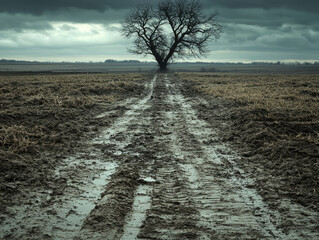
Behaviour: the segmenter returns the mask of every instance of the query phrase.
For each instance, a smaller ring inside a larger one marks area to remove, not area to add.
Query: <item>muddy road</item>
[[[119,239],[125,240],[139,239],[319,239],[319,216],[317,212],[292,202],[288,199],[275,197],[264,200],[258,192],[255,181],[247,169],[243,170],[240,166],[241,156],[229,145],[220,140],[219,129],[198,117],[197,106],[210,104],[201,97],[191,98],[183,94],[183,82],[173,75],[165,74],[157,74],[147,82],[144,94],[139,98],[132,98],[117,104],[127,109],[120,114],[111,126],[103,130],[98,137],[87,141],[86,148],[75,154],[64,159],[54,170],[56,177],[56,189],[39,189],[35,192],[25,192],[17,205],[10,207],[10,214],[2,215],[0,239]],[[95,117],[102,121],[118,112],[114,110]]]

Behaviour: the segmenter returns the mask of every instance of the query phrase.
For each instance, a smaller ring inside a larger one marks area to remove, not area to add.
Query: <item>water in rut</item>
[[[75,156],[71,156],[56,168],[56,174],[65,178],[65,184],[61,193],[53,195],[49,192],[30,193],[19,207],[14,207],[15,214],[6,218],[1,227],[0,238],[9,239],[147,239],[319,239],[319,214],[283,198],[280,203],[290,210],[285,213],[270,208],[268,203],[263,200],[254,187],[254,181],[236,164],[241,157],[218,138],[218,130],[196,116],[195,104],[208,104],[199,97],[195,99],[186,98],[181,92],[182,82],[168,74],[158,74],[147,83],[145,95],[138,99],[131,99],[123,103],[127,108],[126,112],[96,138],[87,143],[87,149]],[[28,207],[27,200],[36,196],[38,203]],[[285,230],[284,225],[289,224],[289,231]],[[107,113],[98,117],[103,118]]]

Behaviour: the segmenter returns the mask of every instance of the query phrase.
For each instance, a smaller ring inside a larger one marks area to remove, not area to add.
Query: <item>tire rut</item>
[[[185,98],[181,93],[181,83],[169,75],[160,75],[155,88],[152,100],[151,114],[153,123],[151,127],[156,134],[154,138],[157,147],[155,157],[156,161],[153,167],[156,169],[155,176],[159,184],[153,186],[152,206],[148,212],[147,217],[139,235],[137,239],[300,239],[306,237],[314,240],[319,236],[314,223],[318,218],[318,214],[303,210],[309,216],[295,215],[292,221],[294,227],[287,231],[283,226],[280,212],[270,208],[254,188],[254,181],[242,170],[235,163],[241,159],[231,148],[218,139],[218,129],[211,129],[211,126],[197,117],[196,112],[193,108],[194,100]],[[300,223],[308,220],[310,224],[306,227]],[[201,103],[206,102],[200,99]]]
[[[113,124],[104,131],[101,135],[94,139],[87,142],[87,148],[77,154],[63,158],[59,164],[55,169],[56,183],[57,187],[52,191],[45,189],[41,189],[24,194],[24,198],[20,200],[21,205],[12,207],[11,211],[16,214],[6,217],[5,221],[1,224],[0,239],[72,239],[82,235],[82,230],[95,209],[99,207],[105,202],[109,201],[105,193],[105,186],[121,186],[128,189],[131,193],[126,200],[127,204],[123,206],[126,211],[130,211],[131,200],[135,194],[133,189],[137,187],[138,170],[134,170],[135,166],[119,161],[124,156],[137,157],[134,153],[127,149],[132,143],[133,135],[137,133],[137,129],[132,130],[130,134],[126,134],[127,128],[132,126],[132,122],[137,122],[140,115],[147,107],[145,104],[151,97],[153,89],[152,85],[156,78],[154,78],[146,84],[144,96],[140,99],[131,98],[119,104],[120,110],[123,104],[127,109],[122,116],[118,117]],[[103,121],[103,118],[109,114],[107,113],[95,116]],[[103,238],[98,232],[88,238],[96,236],[96,238]],[[125,176],[122,178],[117,178],[113,176]],[[116,114],[116,110],[112,110],[112,114]]]
[[[92,212],[91,216],[104,216],[98,223],[88,220],[81,233],[81,239],[166,239],[297,239],[316,239],[318,235],[315,222],[318,218],[318,213],[312,213],[302,217],[302,213],[294,215],[293,221],[294,227],[287,231],[283,226],[282,214],[276,210],[271,209],[254,188],[254,181],[235,163],[241,159],[231,148],[220,140],[218,136],[218,129],[214,129],[206,122],[198,118],[194,106],[197,100],[201,104],[206,104],[203,99],[187,99],[181,93],[182,83],[172,75],[164,74],[159,74],[154,79],[152,93],[144,103],[144,107],[138,107],[138,115],[133,119],[126,120],[126,128],[116,132],[115,136],[121,136],[121,131],[125,131],[125,136],[130,139],[130,144],[124,147],[122,151],[129,153],[118,160],[119,168],[125,174],[114,174],[106,192],[107,200],[104,206],[98,207]],[[126,181],[125,179],[133,173],[135,177]],[[306,220],[311,224],[307,227],[302,225]],[[97,237],[96,231],[104,238]],[[85,234],[85,229],[89,229],[89,234]],[[100,224],[100,229],[93,228]]]

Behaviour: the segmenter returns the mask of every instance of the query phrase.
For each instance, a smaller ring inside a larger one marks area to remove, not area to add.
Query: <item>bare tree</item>
[[[161,70],[166,70],[167,64],[177,58],[187,58],[204,56],[208,53],[207,44],[210,40],[218,39],[222,31],[222,27],[216,18],[216,12],[206,17],[201,11],[199,1],[195,0],[162,0],[155,9],[151,4],[140,5],[136,8],[131,10],[122,24],[122,33],[126,38],[134,37],[134,48],[129,50],[132,54],[153,55],[159,65]]]

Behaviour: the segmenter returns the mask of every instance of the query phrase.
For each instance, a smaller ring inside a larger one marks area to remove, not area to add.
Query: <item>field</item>
[[[2,74],[0,78],[0,92],[1,96],[0,103],[1,108],[0,115],[0,124],[1,196],[1,202],[5,205],[6,201],[11,202],[11,194],[21,190],[22,185],[45,184],[48,177],[48,169],[54,168],[57,159],[65,154],[75,152],[74,148],[81,146],[81,140],[93,137],[102,126],[107,126],[113,120],[101,121],[92,117],[110,108],[116,107],[115,102],[128,97],[138,96],[143,90],[143,81],[144,75],[136,74],[63,74],[37,74],[33,75],[25,74],[10,75]]]
[[[319,82],[319,75],[246,74],[221,74],[179,74],[179,77],[186,81],[198,94],[222,101],[223,105],[218,107],[221,112],[218,116],[231,123],[223,131],[227,140],[237,143],[243,155],[243,164],[253,165],[256,169],[253,176],[259,181],[261,190],[267,198],[267,191],[275,191],[281,195],[289,196],[292,200],[318,209],[319,197]],[[214,117],[202,116],[209,121],[215,121]],[[211,112],[208,107],[207,112]]]
[[[27,72],[66,73],[81,73],[85,72],[90,73],[118,73],[141,72],[155,72],[157,69],[157,64],[153,62],[129,63],[39,63],[31,63],[33,62],[25,63],[0,63],[0,72],[6,73]],[[292,72],[296,73],[311,74],[319,74],[319,65],[285,65],[263,64],[243,64],[221,63],[175,63],[168,66],[170,71],[179,72],[225,72],[248,73],[285,73],[287,74]]]
[[[319,239],[319,74],[301,74],[273,73],[273,69],[266,73],[221,72],[137,73],[51,73],[1,72],[0,77],[0,162],[0,239]]]

